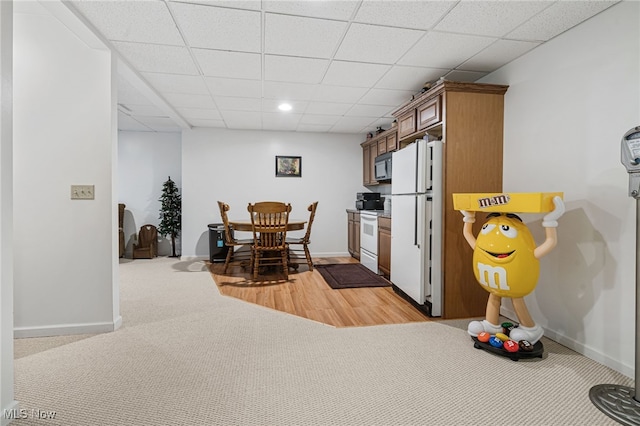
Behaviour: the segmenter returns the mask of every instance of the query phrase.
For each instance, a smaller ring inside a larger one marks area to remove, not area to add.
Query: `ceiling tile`
[[[550,7],[544,10],[507,35],[509,38],[546,41],[556,36],[583,21],[609,7],[618,1],[560,1],[556,2]]]
[[[326,115],[308,114],[304,114],[300,120],[301,125],[302,124],[327,125],[333,125],[340,120],[340,116],[334,115]]]
[[[391,67],[387,65],[354,62],[338,61],[333,61],[329,67],[326,75],[323,80],[323,84],[338,86],[367,87],[372,87]]]
[[[349,20],[352,16],[359,2],[351,1],[326,1],[290,0],[286,1],[278,0],[262,0],[264,10],[268,12],[274,12],[282,14],[295,15],[318,18],[322,18],[340,20]]]
[[[227,97],[214,97],[214,100],[219,110],[242,111],[250,111],[257,112],[261,111],[262,107],[262,100],[259,98],[249,98]]]
[[[236,50],[246,52],[260,52],[262,43],[261,32],[261,12],[191,4],[172,2],[171,7],[178,25],[188,44],[193,47],[227,50]]]
[[[378,26],[361,24],[352,24],[349,29],[335,56],[336,59],[352,61],[370,62],[388,64],[395,64],[401,56],[423,36],[426,32],[421,31]]]
[[[326,133],[330,131],[332,127],[331,125],[309,124],[303,123],[299,123],[297,128],[296,131],[301,132],[313,132]]]
[[[169,102],[173,105],[178,108],[196,108],[215,109],[215,105],[210,95],[197,95],[187,94],[173,93],[169,93],[165,95],[165,96]]]
[[[100,32],[109,40],[184,46],[182,38],[165,3],[160,1],[113,1],[109,2],[101,1],[73,1],[72,4],[95,25]]]
[[[406,66],[395,66],[379,80],[375,87],[379,89],[393,89],[415,91],[421,89],[426,82],[435,81],[445,74],[448,70],[444,69]]]
[[[207,91],[207,89],[203,79],[199,76],[157,73],[142,73],[143,77],[154,87],[160,92],[171,93],[200,94]]]
[[[209,77],[205,77],[205,81],[214,97],[215,96],[243,97],[254,98],[261,98],[262,94],[262,85],[260,81],[254,80],[246,80],[226,78]]]
[[[464,70],[490,72],[508,63],[534,48],[538,46],[538,42],[519,41],[511,40],[497,40],[497,41],[468,60],[459,66],[458,69]]]
[[[141,72],[151,72],[175,74],[198,75],[199,73],[186,47],[122,42],[114,42],[113,45],[134,68]]]
[[[219,111],[215,109],[195,108],[178,108],[178,112],[188,121],[200,119],[209,120],[221,120],[221,116]]]
[[[535,1],[460,1],[434,28],[439,31],[499,37],[503,36],[553,3],[553,1],[533,0]]]
[[[392,26],[417,29],[430,29],[459,1],[363,1],[354,19],[355,22]]]
[[[147,97],[142,94],[135,86],[126,79],[119,75],[117,80],[118,88],[118,103],[126,104],[147,105],[153,105],[153,103],[149,101]]]
[[[189,122],[192,126],[197,127],[205,127],[222,128],[226,128],[226,123],[222,120],[217,120],[197,119],[193,119],[189,120]]]
[[[282,114],[298,114],[303,112],[307,109],[308,102],[304,101],[292,101],[288,102],[292,107],[291,111],[286,112],[280,111],[278,107],[282,102],[278,100],[270,99],[262,99],[262,110],[265,112],[272,112]]]
[[[261,55],[256,53],[233,52],[227,51],[200,49],[192,49],[192,52],[204,76],[222,77],[260,80],[262,76],[262,66]]]
[[[118,94],[119,128],[177,131],[164,120],[171,116],[183,126],[226,127],[237,129],[260,129],[360,133],[374,131],[377,126],[388,128],[393,118],[389,113],[420,91],[424,84],[443,78],[456,81],[475,81],[588,18],[615,4],[619,0],[559,1],[520,0],[444,0],[432,1],[410,0],[159,0],[153,1],[131,0],[70,0],[62,3],[91,23],[118,58]],[[25,7],[29,2],[16,2],[13,13],[37,13],[51,15],[50,8],[42,0],[39,7]],[[275,110],[280,101],[293,102],[294,110],[287,115]],[[160,122],[143,124],[145,117]]]
[[[324,59],[317,59],[269,55],[265,55],[264,62],[265,81],[278,81],[300,83],[319,84],[327,69],[329,61]]]
[[[320,85],[314,95],[312,99],[316,101],[326,102],[347,103],[355,103],[367,92],[367,88],[342,87],[338,86]]]
[[[265,53],[318,58],[330,58],[335,50],[347,27],[347,23],[336,21],[282,15],[267,13],[265,19]]]
[[[382,105],[394,107],[397,107],[409,101],[413,95],[419,91],[418,89],[411,91],[398,90],[376,89],[371,89],[360,99],[359,103],[367,105]]]
[[[405,55],[397,63],[404,65],[423,66],[433,68],[454,68],[467,60],[497,40],[493,38],[456,34],[449,34],[437,32],[430,32],[421,40]]]
[[[221,111],[221,114],[228,128],[233,129],[262,129],[262,116],[260,112],[227,111]]]
[[[474,82],[487,75],[488,73],[484,72],[480,72],[457,70],[453,70],[448,73],[444,76],[447,80],[455,81],[468,82]]]
[[[172,3],[176,2],[183,3],[191,3],[203,5],[224,7],[240,9],[259,10],[261,9],[261,0],[175,0],[177,1],[171,0],[167,2]]]
[[[332,127],[331,131],[333,132],[356,133],[360,132],[364,128],[365,128],[376,120],[368,117],[341,117],[339,121]]]
[[[312,99],[318,88],[318,85],[302,84],[288,83],[272,82],[266,81],[264,84],[264,98],[269,99],[273,99],[285,101],[286,100],[308,100]]]
[[[365,128],[361,132],[364,133],[370,132],[375,133],[378,127],[382,128],[384,130],[391,128],[391,124],[393,120],[393,117],[381,117],[370,124]]]
[[[344,103],[322,102],[314,102],[309,104],[305,112],[306,114],[327,115],[335,115],[342,116],[351,108],[352,104],[350,103]]]
[[[392,108],[388,106],[371,105],[355,104],[344,116],[353,117],[370,117],[372,118],[389,115],[391,111],[397,109],[397,107]]]

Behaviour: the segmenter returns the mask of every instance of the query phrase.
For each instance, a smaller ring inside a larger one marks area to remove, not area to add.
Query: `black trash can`
[[[209,241],[210,261],[211,263],[220,262],[224,262],[228,253],[229,247],[225,245],[225,235],[224,224],[220,223],[215,223],[211,224],[208,224],[209,234]]]

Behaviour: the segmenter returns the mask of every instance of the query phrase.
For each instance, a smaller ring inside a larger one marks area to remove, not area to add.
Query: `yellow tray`
[[[456,210],[496,212],[527,213],[538,213],[549,212],[554,209],[553,198],[556,196],[563,198],[563,192],[512,193],[508,192],[501,193],[471,193],[453,194],[454,208]]]

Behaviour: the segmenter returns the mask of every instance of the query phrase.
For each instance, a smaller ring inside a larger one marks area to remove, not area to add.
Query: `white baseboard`
[[[19,408],[19,402],[14,400],[7,406],[2,408],[2,415],[0,418],[0,425],[3,426],[9,425],[12,421],[16,419],[20,419],[23,415]]]
[[[122,325],[122,316],[118,316],[114,322],[114,327],[113,331],[118,330]]]
[[[43,337],[67,335],[90,334],[95,334],[111,332],[116,330],[122,325],[122,318],[118,317],[114,322],[75,324],[63,324],[34,327],[14,327],[14,338],[20,338]]]
[[[332,257],[350,257],[351,255],[347,252],[323,252],[321,253],[311,253],[312,258],[313,257],[321,258]]]
[[[614,370],[630,378],[634,378],[635,371],[634,366],[628,366],[592,348],[585,345],[581,342],[563,335],[553,330],[543,327],[544,332],[544,336],[572,350]],[[513,310],[501,306],[500,311],[501,315],[517,322],[517,316]]]

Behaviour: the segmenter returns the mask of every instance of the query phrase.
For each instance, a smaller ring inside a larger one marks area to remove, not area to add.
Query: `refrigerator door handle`
[[[424,229],[425,223],[425,206],[423,205],[425,201],[425,196],[423,195],[421,196],[416,196],[415,203],[416,208],[415,211],[416,224],[415,231],[416,235],[417,247],[420,249],[425,243],[424,239],[425,235]]]
[[[421,180],[422,170],[421,165],[422,167],[421,160],[421,148],[422,146],[420,141],[416,142],[415,157],[415,173],[414,192],[422,192],[424,188],[421,188]]]
[[[418,228],[420,224],[419,222],[418,213],[418,197],[416,194],[414,197],[414,227],[413,225],[414,233],[414,245],[420,248],[419,233]]]

